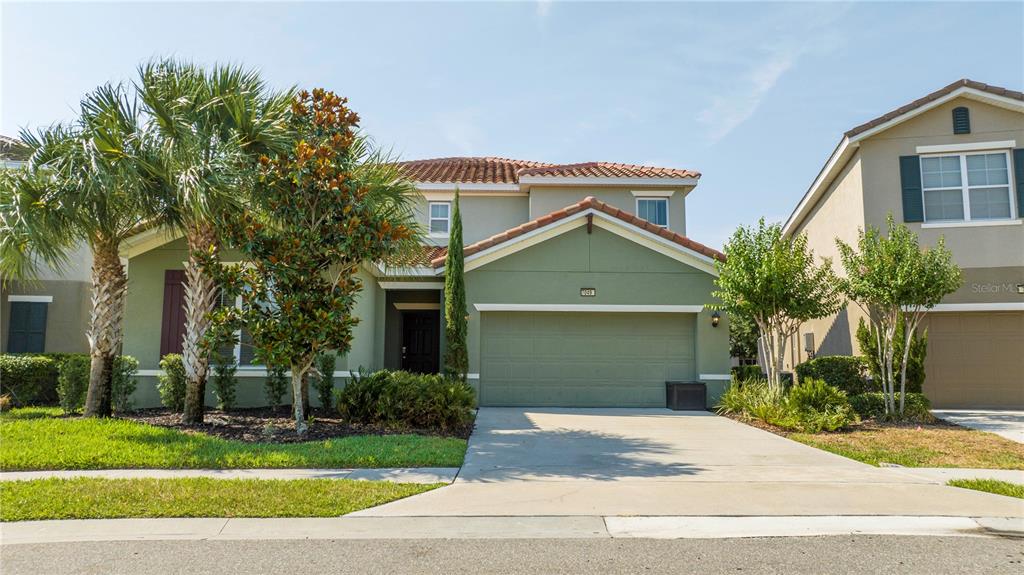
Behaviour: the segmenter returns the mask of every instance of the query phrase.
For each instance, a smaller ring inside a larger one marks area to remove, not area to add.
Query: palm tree
[[[140,114],[135,99],[120,85],[105,85],[84,96],[78,120],[33,132],[23,131],[21,137],[30,154],[26,168],[7,173],[0,184],[0,272],[3,276],[31,280],[40,262],[59,270],[67,263],[67,252],[84,242],[93,252],[91,313],[88,336],[92,366],[84,415],[106,417],[112,412],[112,367],[122,343],[122,327],[127,277],[119,256],[120,243],[138,229],[154,202],[145,196],[146,180],[139,166],[146,149],[141,134]]]
[[[151,174],[160,182],[164,203],[163,222],[184,232],[190,253],[185,268],[185,333],[182,352],[187,381],[183,423],[200,423],[203,419],[205,384],[209,366],[209,353],[203,344],[210,325],[210,313],[215,309],[218,287],[202,266],[198,252],[216,257],[222,243],[216,222],[244,205],[254,172],[253,167],[258,156],[286,149],[289,143],[286,117],[291,103],[291,91],[275,92],[268,88],[256,72],[233,66],[217,66],[207,71],[191,63],[160,59],[142,66],[137,87],[151,120],[149,129],[159,148],[158,160],[151,166]]]

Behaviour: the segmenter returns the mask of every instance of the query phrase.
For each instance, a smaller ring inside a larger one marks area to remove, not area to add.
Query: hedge
[[[844,391],[849,395],[855,395],[872,391],[869,382],[866,377],[867,365],[865,358],[856,356],[822,356],[797,365],[796,372],[799,380],[812,379],[822,379],[828,384]]]
[[[475,393],[471,386],[459,380],[435,374],[416,374],[407,372],[382,370],[366,375],[353,375],[351,380],[335,394],[338,411],[343,418],[352,423],[367,425],[381,425],[392,428],[417,429],[439,432],[463,431],[472,422],[475,403]]]
[[[67,358],[79,356],[89,357],[87,354],[68,354],[51,353],[47,354],[0,354],[0,395],[10,395],[14,406],[39,405],[57,405],[59,400],[57,390],[60,367]]]

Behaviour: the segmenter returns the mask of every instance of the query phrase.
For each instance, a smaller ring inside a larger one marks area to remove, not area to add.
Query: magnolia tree
[[[300,93],[292,103],[290,123],[294,143],[286,153],[260,157],[259,178],[254,186],[252,207],[224,224],[227,244],[241,252],[246,266],[219,265],[214,257],[204,262],[229,295],[241,295],[241,307],[222,307],[210,316],[214,327],[206,341],[207,347],[222,345],[244,324],[252,337],[255,357],[266,365],[290,366],[296,432],[301,435],[307,431],[303,402],[305,379],[319,353],[334,349],[342,356],[350,350],[353,327],[360,321],[351,313],[362,285],[357,275],[361,262],[386,260],[392,256],[408,253],[411,244],[418,245],[418,232],[413,219],[412,203],[416,196],[415,187],[401,177],[394,162],[371,150],[366,140],[355,133],[359,117],[346,106],[347,100],[325,90]]]
[[[780,382],[780,374],[787,343],[804,322],[835,313],[842,304],[838,281],[828,260],[816,266],[813,252],[808,249],[806,237],[784,238],[780,224],[765,225],[763,217],[756,228],[739,227],[725,245],[726,260],[715,263],[720,274],[717,280],[718,290],[713,293],[721,302],[717,307],[732,315],[749,318],[756,324],[765,352],[765,361],[770,385],[777,388]]]
[[[455,193],[448,249],[445,260],[445,338],[446,345],[444,361],[444,374],[465,381],[468,367],[466,300],[464,279],[463,238],[458,189]]]
[[[873,347],[880,370],[887,414],[903,414],[908,362],[912,342],[918,327],[928,311],[961,285],[961,272],[941,237],[934,248],[920,248],[917,236],[902,224],[895,224],[891,213],[888,218],[888,236],[883,236],[875,226],[860,232],[856,249],[837,239],[837,244],[847,277],[842,284],[848,297],[859,305],[868,316],[876,341]],[[895,401],[895,373],[899,372],[900,396],[898,410]],[[903,342],[896,343],[898,327],[902,324]],[[902,349],[902,354],[897,358],[896,349]]]

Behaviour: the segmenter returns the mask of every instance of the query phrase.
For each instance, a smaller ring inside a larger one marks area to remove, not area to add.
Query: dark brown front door
[[[402,370],[418,373],[437,373],[439,369],[439,311],[428,310],[426,311],[406,311],[402,313],[403,334],[402,347]]]

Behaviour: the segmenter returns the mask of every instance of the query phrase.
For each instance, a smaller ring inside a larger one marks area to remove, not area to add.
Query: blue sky
[[[364,129],[407,159],[456,155],[491,155],[551,162],[614,161],[696,169],[705,174],[688,202],[688,236],[718,248],[738,224],[785,219],[845,130],[963,77],[1019,90],[1024,88],[1024,3],[561,3],[338,3],[20,4],[5,1],[0,8],[0,133],[14,136],[21,127],[43,125],[70,118],[81,94],[104,81],[132,79],[137,65],[150,57],[174,55],[206,63],[232,61],[259,68],[274,86],[326,87],[347,96],[362,117]]]

